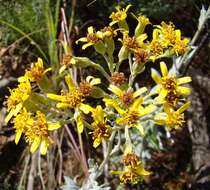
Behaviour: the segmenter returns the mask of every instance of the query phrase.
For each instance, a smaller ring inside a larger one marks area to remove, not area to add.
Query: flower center
[[[123,173],[120,178],[121,183],[127,184],[131,184],[129,183],[133,184],[137,184],[138,183],[140,179],[138,175],[139,174],[134,173],[136,172],[131,171],[127,171]]]
[[[31,143],[36,139],[34,138],[40,137],[45,138],[43,137],[48,137],[49,135],[48,128],[46,123],[41,123],[38,121],[34,121],[34,124],[30,126],[28,126],[26,132],[25,131],[26,140],[27,142]]]
[[[97,44],[95,43],[99,42],[99,40],[96,34],[94,33],[89,33],[91,34],[87,34],[87,38],[88,42],[90,42],[94,44]]]
[[[80,91],[83,95],[84,96],[90,96],[92,89],[91,85],[86,81],[84,80],[83,79],[80,83],[79,87]]]
[[[66,103],[68,104],[70,108],[74,108],[76,107],[83,101],[82,96],[83,95],[78,89],[74,89],[76,90],[71,91],[66,94],[65,95],[65,99],[66,97],[65,103]]]
[[[104,123],[98,123],[97,125],[96,123],[95,129],[93,133],[93,137],[92,135],[93,140],[98,139],[96,138],[102,139],[100,138],[108,139],[110,136],[110,132],[109,130]]]
[[[123,162],[125,166],[129,166],[135,169],[139,166],[140,162],[138,156],[136,154],[132,153],[129,153],[125,155],[123,159]]]
[[[135,125],[137,122],[139,118],[139,113],[136,111],[132,111],[125,113],[123,116],[123,123],[128,125],[129,126]]]
[[[166,97],[166,101],[169,105],[173,107],[176,106],[177,102],[179,98],[179,96],[173,91],[172,91],[168,93]]]
[[[148,52],[147,52],[144,50],[140,48],[138,48],[136,52],[135,50],[134,57],[134,61],[138,64],[145,63],[148,58]]]
[[[131,92],[126,92],[120,97],[123,104],[128,107],[129,105],[133,103],[134,100],[133,95]]]
[[[165,77],[167,78],[163,78],[162,83],[163,86],[166,90],[171,91],[172,91],[176,89],[176,81],[175,77]]]
[[[167,125],[173,127],[178,128],[182,127],[185,122],[184,118],[184,114],[180,114],[176,112],[173,112],[169,117],[167,121]]]
[[[117,72],[114,72],[111,77],[111,80],[114,85],[119,85],[119,86],[127,82],[127,78],[126,80],[124,73],[120,72],[121,73]]]
[[[138,44],[135,37],[129,37],[127,34],[125,37],[124,35],[123,44],[124,46],[130,49],[134,49],[138,48]]]

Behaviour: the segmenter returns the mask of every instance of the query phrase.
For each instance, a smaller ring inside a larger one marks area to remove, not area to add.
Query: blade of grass
[[[27,38],[31,43],[32,44],[34,45],[41,54],[46,61],[47,61],[47,57],[43,50],[41,48],[30,36],[23,31],[17,27],[5,21],[0,19],[0,23],[4,24],[13,29],[22,35],[26,37],[24,38]]]

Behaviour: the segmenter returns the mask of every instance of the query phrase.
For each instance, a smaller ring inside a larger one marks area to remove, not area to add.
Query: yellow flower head
[[[189,39],[187,38],[181,39],[181,34],[180,30],[177,30],[176,33],[176,37],[175,42],[173,46],[173,49],[172,49],[178,57],[178,55],[183,55],[189,48]]]
[[[89,76],[85,79],[87,80],[82,80],[80,83],[79,87],[80,91],[83,95],[84,97],[92,95],[91,94],[92,90],[94,86],[99,84],[101,83],[101,79],[99,78],[94,78],[93,76]]]
[[[49,131],[51,131],[57,129],[61,127],[59,123],[58,122],[56,123],[47,122],[46,117],[44,114],[39,111],[37,111],[36,115],[34,118],[34,119],[33,123],[29,123],[25,132],[25,136],[26,140],[31,146],[30,150],[33,154],[36,151],[39,146],[40,146],[40,148],[41,154],[45,155],[47,151],[48,146],[53,143],[53,141],[50,137],[49,135]]]
[[[69,91],[67,92],[61,92],[61,95],[58,95],[49,93],[48,92],[47,97],[53,100],[59,101],[60,102],[56,104],[57,108],[75,108],[80,106],[80,105],[83,101],[83,95],[80,91],[79,89],[74,83],[70,75],[67,75],[65,78],[65,80],[68,86]]]
[[[41,80],[45,73],[51,70],[51,68],[49,68],[45,70],[43,64],[43,62],[41,58],[38,58],[38,61],[36,63],[32,63],[31,68],[28,70],[26,70],[25,75],[22,77],[18,78],[19,83],[20,82],[23,82],[28,80],[32,82],[37,82]]]
[[[171,22],[168,24],[167,24],[164,22],[162,22],[160,27],[160,25],[157,26],[159,33],[160,38],[165,47],[172,46],[173,46],[174,42],[175,44],[176,36],[176,32],[174,24]]]
[[[14,118],[12,122],[14,123],[15,132],[16,134],[15,138],[15,142],[17,145],[21,137],[22,133],[26,133],[25,132],[27,129],[28,125],[32,125],[34,121],[32,117],[32,114],[29,112],[24,108],[23,108],[18,115]]]
[[[139,23],[140,23],[145,26],[149,24],[151,24],[149,20],[150,19],[143,15],[140,15],[137,19]]]
[[[147,38],[147,35],[145,34],[141,34],[140,36],[136,37],[129,37],[127,30],[126,32],[123,32],[123,40],[121,40],[123,44],[123,46],[131,50],[134,50],[141,47],[145,47],[144,40],[148,39]]]
[[[90,46],[94,45],[100,42],[100,38],[96,32],[94,32],[94,28],[91,26],[89,27],[88,28],[88,33],[86,37],[83,37],[77,40],[76,43],[80,42],[78,41],[84,42],[86,43],[82,46],[82,48],[83,50]]]
[[[155,117],[154,119],[156,124],[161,125],[162,125],[166,126],[169,130],[174,129],[180,129],[182,127],[185,122],[184,118],[184,114],[183,112],[187,109],[188,109],[191,103],[189,102],[187,102],[177,110],[175,112],[169,105],[165,104],[164,107],[164,112],[158,113]]]
[[[153,62],[154,61],[160,57],[164,54],[164,51],[165,47],[161,40],[159,36],[159,31],[158,29],[154,29],[153,32],[153,37],[152,41],[148,44],[148,48],[150,51],[150,58]]]
[[[153,105],[150,105],[146,107],[142,106],[143,101],[143,97],[138,97],[143,93],[147,91],[146,87],[141,88],[132,94],[131,93],[127,94],[126,94],[117,87],[113,85],[110,85],[109,89],[120,98],[120,102],[119,100],[115,99],[111,99],[105,98],[103,100],[105,103],[107,107],[114,107],[120,115],[120,117],[116,119],[116,123],[120,125],[126,125],[130,127],[135,127],[139,130],[142,135],[144,135],[144,129],[140,122],[140,118],[154,111],[157,108]],[[125,101],[124,103],[124,107],[119,106],[123,103],[121,101]],[[126,98],[123,96],[127,96]]]
[[[93,121],[94,120],[92,124],[91,125],[94,131],[92,133],[92,137],[94,142],[93,143],[93,147],[96,148],[101,144],[102,140],[108,140],[111,134],[111,130],[110,126],[106,124],[106,113],[104,112],[102,107],[98,105],[96,108],[92,108],[91,106],[86,106],[86,113],[92,112]]]
[[[121,11],[119,7],[116,7],[117,12],[112,12],[109,18],[113,19],[112,20],[112,23],[111,21],[110,26],[114,25],[114,24],[125,20],[127,16],[127,12],[128,10],[131,6],[132,5],[127,5],[125,9],[124,7]]]
[[[11,116],[16,116],[22,108],[23,107],[23,103],[28,99],[31,93],[31,86],[29,81],[25,81],[25,82],[20,83],[17,88],[10,90],[10,95],[11,96],[7,97],[6,104],[8,113],[9,112],[5,119],[6,123],[13,117]]]
[[[125,153],[124,151],[123,161],[124,167],[123,171],[114,171],[111,173],[116,174],[120,174],[120,182],[126,184],[136,184],[145,176],[147,176],[151,174],[150,172],[145,170],[139,158],[134,152],[131,146],[127,145],[126,144]]]
[[[186,83],[191,82],[191,77],[185,77],[177,78],[175,74],[174,75],[170,75],[167,68],[166,64],[163,62],[161,62],[160,65],[162,76],[162,78],[158,73],[158,72],[153,69],[152,70],[151,76],[158,86],[157,89],[158,94],[159,92],[159,96],[156,98],[157,102],[161,103],[167,100],[167,99],[170,100],[170,97],[167,96],[173,96],[172,98],[174,99],[182,95],[188,95],[191,93],[191,89],[190,88],[181,86],[181,85]]]

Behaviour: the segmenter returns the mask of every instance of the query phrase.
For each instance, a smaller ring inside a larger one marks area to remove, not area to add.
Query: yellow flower
[[[38,61],[36,63],[32,63],[31,68],[28,70],[26,70],[25,75],[21,77],[18,78],[18,79],[19,82],[23,82],[28,80],[32,82],[33,82],[37,81],[36,82],[40,81],[45,74],[47,72],[51,70],[51,68],[49,68],[45,70],[43,64],[43,62],[41,58],[38,58]]]
[[[158,29],[154,29],[153,32],[153,36],[152,41],[148,44],[148,48],[150,51],[150,56],[149,58],[153,61],[154,61],[163,55],[164,53],[165,46],[164,45],[159,37],[159,31]]]
[[[158,30],[156,31],[159,31],[159,35],[161,40],[165,47],[172,46],[174,45],[176,38],[176,32],[180,30],[175,30],[175,27],[173,23],[171,22],[168,24],[164,23],[166,22],[161,22],[161,26],[159,25],[157,25]]]
[[[111,173],[116,174],[120,174],[120,182],[126,184],[136,184],[143,178],[141,177],[147,176],[151,174],[150,172],[145,170],[138,156],[133,152],[132,147],[129,146],[129,145],[126,145],[126,147],[124,154],[123,159],[124,168],[123,171],[114,171]],[[127,148],[128,146],[130,147],[128,148]]]
[[[141,15],[135,19],[139,20],[138,21],[138,24],[135,30],[135,35],[136,37],[140,35],[144,32],[145,28],[148,24],[151,24],[149,20],[146,16],[142,15]]]
[[[75,108],[80,106],[80,105],[83,101],[83,96],[79,89],[78,88],[74,83],[70,75],[66,75],[68,76],[65,76],[65,80],[67,85],[68,85],[68,92],[61,92],[61,95],[58,95],[50,93],[47,94],[47,97],[53,100],[59,101],[56,106],[58,108]]]
[[[145,41],[147,38],[147,34],[142,34],[137,37],[129,37],[127,30],[126,32],[123,32],[123,40],[121,40],[123,44],[124,47],[134,51],[136,49],[141,47],[145,47],[144,39]]]
[[[119,7],[116,7],[117,12],[112,12],[109,18],[113,19],[112,20],[112,23],[111,21],[110,26],[114,25],[114,24],[125,20],[127,16],[127,12],[128,10],[131,6],[130,4],[125,7],[127,8],[123,8],[121,11]]]
[[[191,77],[186,77],[176,78],[176,75],[170,75],[168,72],[168,70],[166,64],[163,62],[161,62],[160,65],[162,76],[162,77],[160,76],[156,70],[152,69],[152,71],[151,76],[158,86],[157,88],[157,92],[159,93],[158,97],[156,98],[157,102],[162,103],[171,92],[175,94],[177,96],[185,95],[189,95],[191,93],[191,89],[180,85],[191,82]]]
[[[82,80],[80,83],[79,87],[80,91],[83,95],[84,97],[92,95],[91,94],[92,90],[94,86],[99,84],[101,83],[101,79],[99,78],[94,78],[93,76],[89,76],[85,79],[87,80]]]
[[[45,155],[47,151],[48,146],[53,143],[53,141],[50,137],[49,135],[49,131],[51,131],[57,129],[61,127],[59,123],[57,122],[55,123],[47,122],[46,117],[44,114],[39,111],[37,111],[36,115],[33,122],[27,124],[27,127],[25,133],[25,137],[27,142],[31,145],[30,149],[31,153],[34,153],[40,145],[40,151],[42,155]]]
[[[103,140],[108,140],[111,134],[111,128],[110,126],[106,124],[106,114],[103,110],[103,108],[99,105],[95,108],[90,107],[92,106],[86,106],[86,113],[92,112],[93,121],[94,120],[92,124],[91,125],[94,131],[92,133],[92,138],[94,142],[93,143],[93,147],[96,148],[100,145]]]
[[[11,96],[7,97],[6,104],[8,113],[5,119],[6,123],[14,116],[16,116],[22,108],[25,101],[30,97],[31,93],[31,86],[29,81],[25,81],[25,82],[20,83],[17,88],[10,90],[10,95]]]
[[[187,38],[181,39],[181,33],[178,29],[176,32],[176,37],[172,50],[176,53],[177,57],[179,55],[183,55],[189,48],[189,39]]]
[[[160,125],[164,125],[165,126],[170,130],[174,128],[175,129],[180,129],[182,127],[185,122],[184,118],[184,114],[183,112],[187,109],[188,109],[191,103],[189,102],[187,102],[178,109],[179,110],[174,111],[169,105],[165,104],[164,107],[164,112],[158,113],[155,117],[154,119],[156,124]]]
[[[135,127],[139,130],[142,135],[144,135],[144,129],[140,121],[141,117],[142,117],[154,111],[155,111],[156,107],[157,106],[151,105],[144,107],[142,105],[143,101],[143,97],[139,97],[134,100],[132,104],[130,104],[127,108],[123,109],[120,107],[119,102],[119,101],[112,99],[108,99],[104,98],[103,100],[105,103],[107,107],[114,107],[120,115],[120,117],[116,119],[116,123],[123,126],[127,125],[129,127]]]
[[[90,46],[94,45],[100,42],[100,39],[97,33],[93,31],[95,30],[94,29],[91,25],[89,28],[88,26],[88,33],[86,37],[83,37],[77,40],[76,43],[77,45],[79,41],[84,42],[86,43],[82,46],[82,48],[83,50]]]
[[[57,109],[58,108],[67,109],[75,109],[75,118],[77,122],[78,131],[81,133],[83,130],[82,116],[80,112],[80,111],[85,112],[83,113],[89,112],[88,107],[88,105],[82,103],[84,100],[84,96],[82,92],[80,91],[79,87],[76,86],[70,75],[67,75],[65,78],[66,83],[68,86],[68,92],[61,92],[61,95],[58,95],[50,93],[47,94],[47,97],[53,100],[58,101],[60,102],[56,104]],[[87,81],[91,83],[90,85],[95,85],[99,83],[99,80],[89,76],[88,78],[87,76]]]
[[[12,123],[14,123],[15,132],[16,134],[15,138],[15,142],[17,145],[19,141],[21,137],[21,136],[27,129],[28,125],[33,125],[34,119],[33,121],[32,115],[29,111],[28,113],[27,111],[24,107],[20,112],[12,121]]]

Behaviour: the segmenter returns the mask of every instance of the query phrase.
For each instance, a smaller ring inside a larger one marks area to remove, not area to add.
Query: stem
[[[94,63],[94,67],[103,74],[106,79],[111,83],[111,80],[109,74],[102,68],[104,67],[99,66],[101,65],[95,64]]]
[[[121,64],[122,62],[123,61],[117,63],[119,64],[116,64],[116,68],[115,71],[118,72]]]
[[[41,182],[41,183],[43,190],[47,189],[46,188],[45,186],[43,177],[41,169],[41,155],[39,150],[38,161],[38,171]]]
[[[133,67],[131,54],[130,52],[128,56],[129,62],[130,73],[131,73],[129,77],[129,87],[132,87],[133,83],[135,79],[136,75],[133,70]]]
[[[28,156],[25,158],[25,163],[22,175],[21,174],[21,178],[17,189],[19,190],[23,189],[22,188],[23,181],[26,175],[27,169],[30,159],[30,155],[26,155]]]
[[[129,130],[127,124],[125,127],[125,134],[126,144],[128,145],[132,144],[129,133]]]
[[[110,62],[108,57],[105,55],[103,55],[104,58],[107,63],[107,64],[109,68],[110,73],[113,73],[113,69],[114,71],[113,67],[113,63]]]
[[[109,158],[111,152],[114,139],[115,135],[116,135],[116,131],[113,131],[111,136],[110,139],[109,143],[108,144],[108,148],[107,153],[104,159],[99,168],[99,172],[101,172]]]
[[[83,164],[85,169],[85,173],[87,177],[88,175],[88,168],[86,160],[86,156],[85,155],[83,143],[81,133],[78,132],[79,141],[81,153]]]

